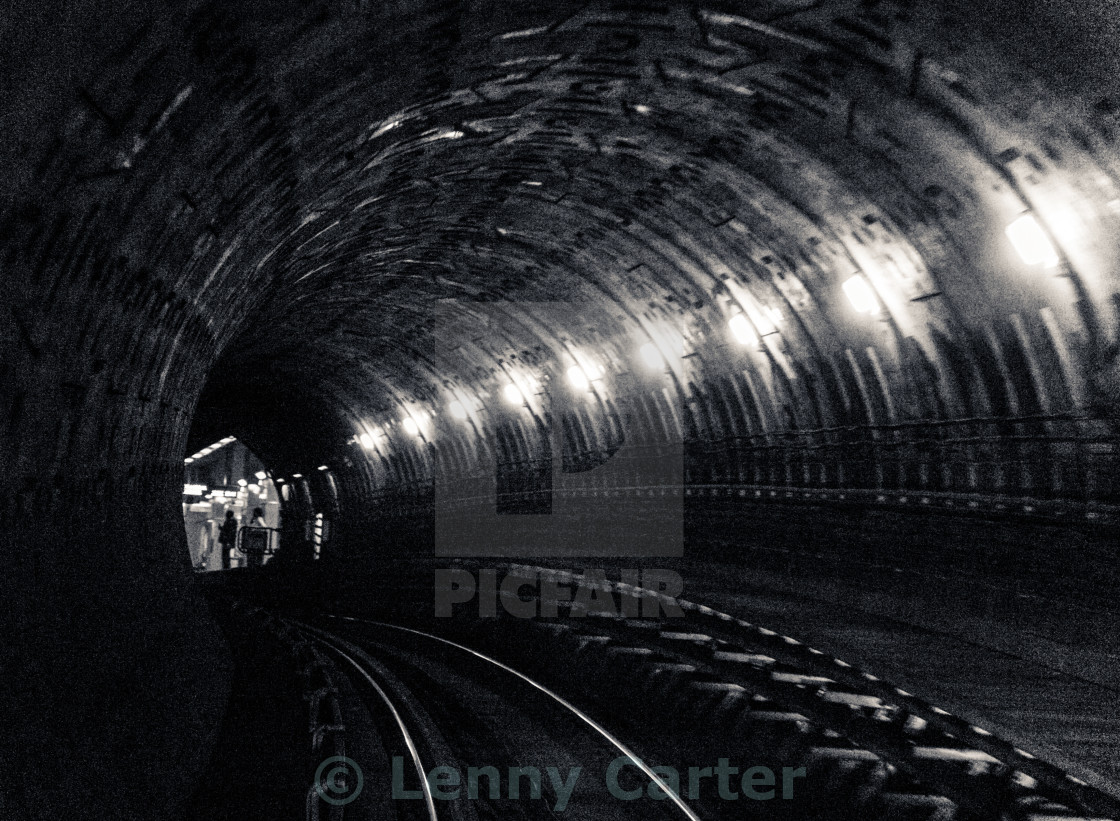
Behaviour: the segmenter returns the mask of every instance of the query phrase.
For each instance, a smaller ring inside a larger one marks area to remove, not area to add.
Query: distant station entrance
[[[209,571],[267,563],[279,545],[280,501],[276,486],[262,463],[251,451],[235,438],[227,436],[185,459],[183,514],[191,560],[196,571]]]

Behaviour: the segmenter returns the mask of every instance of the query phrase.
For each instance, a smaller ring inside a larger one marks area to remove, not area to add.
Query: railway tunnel
[[[1039,681],[1051,705],[981,732],[1014,740],[1005,772],[1081,817],[1106,817],[1120,793],[1110,699],[1116,682],[1115,529],[1120,520],[1116,459],[1120,181],[1117,11],[1105,2],[889,0],[757,0],[511,3],[463,0],[125,3],[16,1],[3,11],[0,242],[0,405],[4,708],[0,802],[5,817],[183,818],[207,778],[235,710],[243,637],[216,613],[222,585],[271,614],[286,599],[329,609],[423,567],[423,608],[432,608],[431,568],[454,568],[478,584],[501,561],[567,571],[635,566],[670,569],[684,584],[656,589],[694,602],[688,618],[743,619],[883,670],[908,642],[940,643],[923,677],[899,664],[895,677],[932,702],[975,716]],[[286,486],[280,551],[260,573],[192,575],[180,509],[185,458],[223,437],[237,437]],[[1017,660],[1015,685],[970,685],[967,671],[938,671],[966,651]],[[987,817],[947,786],[956,802],[901,817]],[[343,669],[339,640],[304,631]],[[679,634],[723,642],[720,623]],[[330,522],[329,539],[311,544],[315,517]],[[1065,730],[1042,733],[1043,712]],[[826,631],[839,612],[852,624]]]

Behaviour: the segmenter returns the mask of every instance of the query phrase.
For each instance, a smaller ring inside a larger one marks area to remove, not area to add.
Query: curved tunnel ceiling
[[[25,134],[6,221],[5,270],[33,272],[15,290],[7,330],[15,475],[40,475],[67,457],[102,464],[177,457],[204,379],[196,442],[230,427],[283,471],[352,446],[363,430],[396,431],[409,413],[441,419],[456,396],[485,418],[513,371],[561,373],[574,355],[591,355],[605,371],[603,395],[623,393],[640,345],[665,327],[680,333],[685,355],[672,382],[684,400],[730,413],[724,430],[698,410],[691,432],[703,438],[926,421],[1101,414],[1111,397],[1120,196],[1114,105],[1083,63],[1062,59],[1062,38],[1093,25],[1091,8],[1057,29],[1044,60],[1025,37],[1001,39],[1001,15],[943,3],[788,2],[517,5],[479,3],[195,5],[145,17],[108,16],[92,33],[66,35],[76,60],[66,95],[57,69],[41,71]],[[130,437],[98,431],[88,389],[99,379],[127,410]],[[1019,259],[1004,230],[1024,214],[1027,235],[1040,235],[1048,266]],[[64,456],[40,422],[61,403],[72,440]],[[878,313],[856,312],[844,287],[855,276]],[[478,304],[504,303],[501,327],[483,324]],[[65,364],[47,381],[37,369],[47,349]],[[727,322],[746,314],[749,344],[739,345]],[[471,438],[475,428],[450,426],[445,435]],[[392,448],[415,447],[408,436],[394,436]]]
[[[798,0],[684,2],[173,2],[156,9],[123,0],[43,3],[18,0],[0,14],[0,174],[0,530],[4,535],[0,667],[19,686],[3,692],[13,724],[0,740],[0,759],[21,761],[27,773],[70,773],[46,790],[12,772],[0,792],[25,797],[29,818],[82,816],[90,790],[123,815],[154,817],[189,798],[225,704],[229,665],[213,626],[192,594],[180,505],[184,456],[233,433],[281,475],[330,466],[344,510],[335,533],[423,499],[441,457],[470,470],[496,438],[519,459],[533,457],[527,444],[573,362],[603,376],[571,430],[591,457],[610,455],[623,417],[655,430],[675,427],[702,457],[688,462],[690,481],[791,488],[922,491],[1080,503],[1086,516],[1119,502],[1113,425],[1120,384],[1117,339],[1120,20],[1109,2]],[[503,401],[511,379],[531,396],[525,409]],[[651,342],[670,368],[644,368]]]

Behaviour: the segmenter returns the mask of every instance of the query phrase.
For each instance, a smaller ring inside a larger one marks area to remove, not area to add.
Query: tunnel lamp
[[[247,480],[243,479],[239,479],[237,483],[240,487],[246,487],[248,484]]]
[[[449,408],[451,415],[455,418],[461,420],[466,420],[468,417],[468,411],[461,401],[455,400],[450,403]]]
[[[843,290],[856,311],[873,315],[878,313],[880,309],[879,302],[871,286],[862,275],[857,274],[843,283]]]
[[[207,486],[202,484],[184,484],[184,495],[204,495],[207,491]]]
[[[504,387],[503,391],[503,395],[507,402],[514,405],[521,405],[525,403],[525,398],[522,392],[518,386],[511,382]]]
[[[757,344],[758,340],[746,315],[741,313],[732,316],[728,323],[728,325],[736,341],[743,345],[753,345]]]
[[[589,390],[591,386],[590,380],[584,369],[577,365],[574,365],[567,370],[566,374],[569,384],[578,391],[584,392]]]
[[[411,435],[416,436],[420,435],[420,428],[417,422],[411,417],[406,417],[402,423],[405,431]]]
[[[303,478],[301,473],[293,473],[292,476],[293,478],[298,479]]]
[[[665,368],[665,362],[660,352],[654,343],[650,342],[641,346],[639,350],[640,357],[647,367],[655,370],[659,370]]]
[[[1005,233],[1025,265],[1034,266],[1040,265],[1050,267],[1057,265],[1059,260],[1056,250],[1048,237],[1032,214],[1024,214],[1007,226]]]
[[[322,465],[317,468],[320,471],[326,471],[330,468],[326,465]]]
[[[259,471],[255,473],[255,477],[260,481],[264,481],[267,477],[267,473],[264,471]]]
[[[184,460],[185,465],[186,464],[190,464],[194,462],[196,460],[192,457],[189,457]]]

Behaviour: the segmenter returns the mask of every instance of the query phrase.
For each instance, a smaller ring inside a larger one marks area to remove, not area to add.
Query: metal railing
[[[251,553],[258,553],[262,555],[271,555],[275,553],[278,540],[279,529],[275,528],[248,526],[243,526],[238,530],[235,544],[239,553],[248,557]]]

